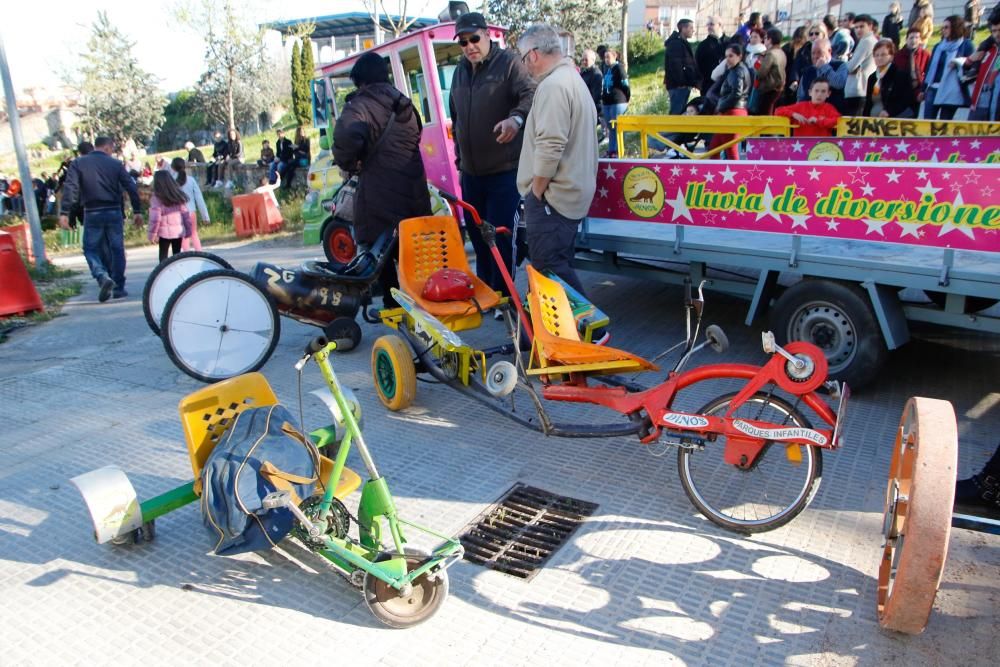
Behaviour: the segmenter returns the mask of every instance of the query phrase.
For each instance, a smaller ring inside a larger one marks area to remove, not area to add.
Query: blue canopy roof
[[[311,23],[315,25],[315,29],[311,36],[314,40],[335,37],[352,37],[358,34],[367,34],[373,32],[373,28],[371,16],[364,12],[350,12],[346,13],[319,17],[295,19],[264,24],[263,27],[275,30],[285,34],[293,33],[299,26]],[[417,18],[408,30],[415,30],[438,23],[437,18]],[[380,23],[385,30],[392,30],[386,15],[380,15]],[[392,20],[399,21],[399,16],[391,16]]]

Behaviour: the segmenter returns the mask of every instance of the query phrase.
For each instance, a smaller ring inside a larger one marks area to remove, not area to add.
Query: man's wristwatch
[[[520,116],[515,115],[510,118],[515,122],[519,129],[523,127],[524,121]]]

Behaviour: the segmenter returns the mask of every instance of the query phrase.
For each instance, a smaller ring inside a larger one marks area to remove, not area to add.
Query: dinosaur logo
[[[664,195],[663,186],[658,175],[652,170],[646,167],[635,167],[626,174],[622,185],[625,202],[631,211],[638,216],[644,218],[651,218],[660,213],[664,204]]]

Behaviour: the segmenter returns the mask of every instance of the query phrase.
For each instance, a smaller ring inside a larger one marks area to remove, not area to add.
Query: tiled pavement
[[[285,661],[345,659],[392,665],[646,664],[650,665],[991,664],[998,652],[1000,538],[955,529],[941,591],[926,633],[913,638],[880,631],[873,607],[884,487],[893,433],[906,397],[920,394],[952,400],[960,420],[960,475],[977,471],[995,446],[1000,418],[1000,356],[997,346],[937,333],[896,353],[878,386],[854,396],[845,449],[825,456],[823,483],[812,506],[784,528],[745,540],[714,527],[695,512],[678,484],[674,452],[642,447],[634,439],[578,440],[543,438],[442,387],[420,383],[415,406],[399,414],[386,413],[372,391],[367,351],[381,331],[367,324],[361,349],[334,359],[341,380],[356,390],[365,411],[366,437],[405,517],[455,534],[516,480],[601,504],[598,511],[529,583],[462,563],[451,569],[451,596],[433,620],[407,631],[385,630],[371,615],[357,592],[299,547],[238,559],[212,557],[196,506],[183,508],[158,520],[156,541],[126,548],[95,544],[82,502],[68,478],[112,462],[125,470],[143,499],[186,481],[191,474],[175,405],[183,395],[203,386],[176,370],[143,320],[139,294],[153,260],[150,251],[130,252],[130,298],[99,306],[93,284],[56,321],[16,334],[0,351],[0,664],[261,664]],[[613,317],[614,344],[651,356],[683,334],[679,289],[591,274],[584,276],[592,295]],[[285,319],[280,344],[264,370],[280,397],[295,411],[296,379],[292,364],[315,330]],[[760,363],[759,333],[742,326],[742,303],[710,295],[706,320],[724,325],[734,346],[725,358]],[[244,271],[259,259],[293,265],[316,250],[258,243],[216,250]],[[598,408],[558,406],[562,419],[602,420]],[[306,425],[323,424],[322,407],[306,398]],[[722,390],[693,391],[684,404],[693,409]],[[477,335],[500,334],[501,325],[490,320]],[[321,385],[318,373],[306,371],[305,387]],[[695,363],[715,360],[706,352]]]

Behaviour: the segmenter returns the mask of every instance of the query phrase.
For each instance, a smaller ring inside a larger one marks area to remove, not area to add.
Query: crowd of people
[[[967,1],[964,16],[952,15],[935,25],[931,0],[915,0],[908,17],[903,16],[899,2],[892,2],[881,24],[870,15],[846,13],[796,28],[789,39],[761,13],[753,12],[726,37],[720,17],[710,15],[705,22],[706,36],[694,48],[692,41],[696,26],[690,19],[681,19],[664,44],[664,85],[670,114],[776,115],[792,118],[797,136],[827,136],[833,134],[839,116],[865,116],[893,118],[1000,120],[1000,87],[995,84],[1000,65],[997,54],[1000,37],[1000,4],[985,19],[992,34],[977,46],[971,41],[982,17],[978,0]],[[584,51],[579,70],[590,91],[603,127],[628,111],[628,74],[622,69],[612,48],[600,47],[595,51]],[[616,158],[619,152],[613,132],[605,155]],[[941,39],[930,51],[926,47],[937,25]],[[717,135],[710,140],[716,147],[730,140],[731,136]],[[653,142],[654,154],[670,154],[660,142]],[[726,153],[735,156],[735,146]]]

